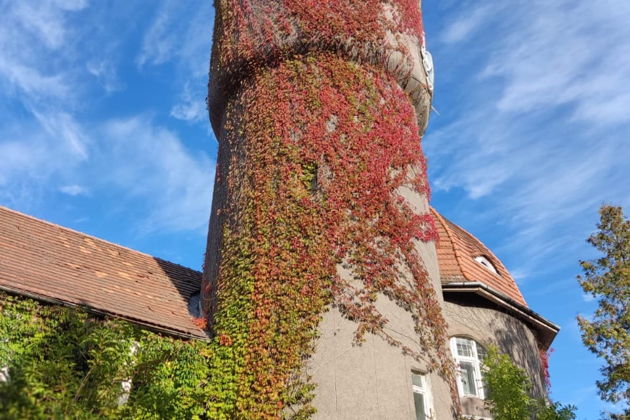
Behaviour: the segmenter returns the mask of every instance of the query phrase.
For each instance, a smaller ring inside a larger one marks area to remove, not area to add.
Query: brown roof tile
[[[202,338],[206,337],[205,332],[194,324],[188,310],[188,299],[198,291],[201,276],[199,272],[68,229],[14,211],[0,206],[0,289],[48,300],[89,307],[90,309],[146,325],[151,328],[179,335]]]
[[[508,271],[498,258],[474,236],[462,228],[446,219],[434,209],[431,210],[436,219],[439,238],[437,251],[442,283],[469,282],[479,282],[496,290],[519,303],[527,305],[516,283]],[[483,256],[493,264],[499,274],[493,273],[474,259],[479,256]]]
[[[201,273],[109,242],[28,216],[0,206],[0,289],[64,303],[85,306],[91,309],[142,324],[160,330],[180,335],[205,338],[205,332],[194,324],[188,310],[188,299],[199,290]],[[524,299],[512,277],[498,258],[474,236],[448,220],[432,209],[437,221],[439,239],[437,250],[442,283],[481,282],[524,305]],[[479,255],[485,256],[497,269],[498,275],[493,273],[474,260]]]

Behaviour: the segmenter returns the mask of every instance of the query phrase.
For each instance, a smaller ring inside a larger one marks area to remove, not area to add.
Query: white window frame
[[[411,377],[412,392],[412,396],[414,396],[414,414],[413,418],[416,419],[417,414],[415,410],[415,393],[422,396],[425,412],[425,420],[431,420],[435,419],[434,415],[433,404],[433,398],[432,398],[430,382],[428,375],[414,370]],[[418,386],[413,383],[414,376],[420,378],[422,386]]]
[[[486,257],[482,255],[479,255],[474,258],[476,262],[483,266],[484,266],[484,268],[493,273],[499,275],[498,271],[492,262]]]
[[[133,384],[132,378],[127,378],[120,382],[121,386],[121,392],[119,395],[117,403],[118,403],[118,406],[123,406],[128,402]],[[138,342],[134,341],[130,347],[129,355],[132,357],[131,364],[135,364],[135,357],[137,352],[141,345]]]
[[[457,384],[459,395],[463,397],[471,397],[485,399],[485,394],[481,364],[482,361],[479,357],[478,346],[484,348],[471,338],[459,336],[455,336],[450,339],[450,343],[451,351],[457,367]],[[459,367],[461,363],[470,363],[473,367],[473,375],[476,394],[465,393],[462,378],[462,372]],[[457,340],[465,340],[470,344],[472,351],[472,356],[463,356],[459,355],[457,347]]]
[[[2,383],[6,383],[8,382],[10,378],[9,373],[9,367],[7,364],[6,366],[2,366],[0,369],[0,382]]]

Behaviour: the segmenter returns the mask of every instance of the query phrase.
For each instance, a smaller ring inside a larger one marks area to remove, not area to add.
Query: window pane
[[[414,393],[414,400],[416,416],[416,420],[426,420],[427,418],[425,410],[424,397],[422,394],[418,393]]]
[[[417,387],[422,389],[423,388],[424,388],[422,375],[413,373],[412,376],[412,384]]]
[[[473,357],[472,342],[471,340],[463,338],[457,338],[456,345],[457,343],[457,352],[459,356],[469,357]]]
[[[460,366],[460,371],[463,390],[464,394],[471,395],[477,395],[476,388],[474,372],[474,368],[472,364],[467,362],[461,362],[459,366]]]
[[[476,347],[477,349],[477,353],[479,361],[482,362],[486,355],[486,351],[485,350],[482,346],[477,343]]]

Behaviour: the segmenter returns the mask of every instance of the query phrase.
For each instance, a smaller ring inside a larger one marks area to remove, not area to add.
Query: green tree
[[[43,304],[30,299],[12,296],[0,291],[0,367],[8,366],[8,379],[0,382],[0,420],[43,419],[192,419],[205,418],[205,405],[210,397],[205,392],[212,349],[202,341],[188,342],[149,332],[127,322],[95,316],[79,309]],[[126,393],[122,384],[129,379],[132,388]]]
[[[508,355],[502,354],[494,347],[490,346],[483,361],[484,371],[484,380],[486,391],[486,404],[495,420],[524,420],[528,419],[545,420],[570,420],[575,419],[575,406],[565,406],[556,402],[549,403],[541,399],[536,399],[531,396],[532,383],[525,371],[514,364]]]
[[[584,274],[577,277],[584,291],[597,299],[598,306],[591,320],[579,316],[578,321],[585,346],[605,362],[601,370],[603,378],[597,382],[601,397],[609,402],[625,404],[625,413],[622,418],[630,418],[630,335],[630,220],[625,218],[621,207],[605,205],[599,210],[600,220],[596,232],[586,240],[603,255],[599,258],[589,261],[580,262]]]

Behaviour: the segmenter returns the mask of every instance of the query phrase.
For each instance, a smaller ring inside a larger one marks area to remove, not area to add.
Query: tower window
[[[430,389],[427,376],[416,372],[412,372],[412,390],[414,399],[415,413],[415,420],[429,420],[433,419],[433,412]]]
[[[484,256],[477,256],[476,258],[475,256],[475,261],[482,265],[487,269],[492,272],[496,274],[498,274],[498,272],[494,265]]]
[[[462,337],[454,337],[450,339],[451,350],[458,369],[457,380],[457,384],[460,396],[469,396],[481,398],[485,397],[483,386],[483,380],[481,368],[481,363],[485,355],[485,351],[482,346],[471,339]]]

